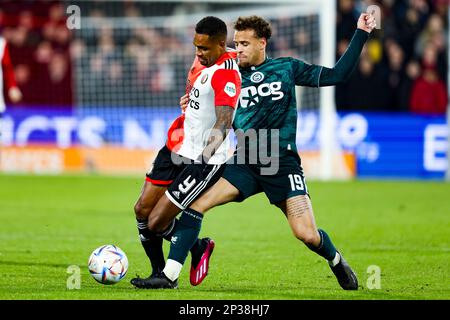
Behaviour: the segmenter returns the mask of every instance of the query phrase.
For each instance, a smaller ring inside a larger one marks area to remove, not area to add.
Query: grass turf
[[[181,275],[178,290],[135,290],[128,281],[137,274],[148,276],[149,264],[138,239],[132,206],[140,191],[143,179],[133,178],[85,176],[24,176],[0,175],[0,299],[252,299],[450,299],[449,261],[450,255],[450,184],[435,182],[393,181],[309,182],[317,225],[326,230],[358,275],[361,288],[355,292],[342,291],[327,264],[293,237],[284,216],[274,207],[270,206],[264,195],[258,195],[240,204],[234,203],[219,207],[209,212],[203,222],[202,236],[212,236],[216,242],[216,248],[211,260],[209,275],[199,287],[189,285],[189,257]],[[130,265],[127,276],[118,284],[111,286],[100,285],[90,276],[86,266],[89,255],[98,246],[109,243],[116,244],[126,252]],[[67,289],[67,267],[77,265],[81,270],[81,290]],[[367,289],[371,274],[366,271],[373,264],[381,269],[381,289]]]

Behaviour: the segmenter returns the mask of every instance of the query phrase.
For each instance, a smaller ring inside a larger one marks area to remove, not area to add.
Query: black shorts
[[[219,180],[225,168],[225,164],[220,165],[205,165],[193,164],[192,160],[184,158],[172,153],[165,145],[159,152],[153,163],[153,168],[146,176],[146,180],[155,185],[169,187],[166,191],[166,196],[178,207],[183,210],[186,208],[205,191]],[[174,157],[177,157],[183,161],[173,161]]]
[[[308,190],[302,168],[300,158],[296,152],[291,152],[280,157],[279,166],[277,172],[271,175],[265,175],[261,174],[262,165],[252,164],[227,164],[222,177],[238,189],[240,193],[238,197],[235,201],[240,202],[251,196],[261,192],[265,193],[271,204],[277,204],[292,197],[299,195],[309,195]]]
[[[146,181],[150,182],[154,185],[159,186],[169,186],[173,181],[183,170],[186,166],[187,160],[180,164],[173,163],[172,156],[178,156],[174,154],[165,146],[158,152],[157,156],[153,162],[152,170],[146,174]]]
[[[196,199],[205,191],[219,180],[222,175],[225,168],[225,164],[209,165],[190,164],[185,167],[183,171],[179,174],[165,192],[166,196],[178,207],[182,210],[186,209]]]

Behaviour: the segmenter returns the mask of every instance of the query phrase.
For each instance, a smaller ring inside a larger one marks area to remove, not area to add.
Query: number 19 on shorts
[[[301,175],[297,174],[289,174],[288,177],[290,181],[291,189],[293,191],[303,191],[307,192],[307,187],[305,182]]]

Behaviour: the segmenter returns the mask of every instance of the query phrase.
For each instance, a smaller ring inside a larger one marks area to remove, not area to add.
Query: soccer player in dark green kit
[[[357,24],[357,28],[347,50],[333,68],[309,64],[290,57],[273,59],[266,57],[266,45],[271,36],[271,28],[268,22],[258,16],[240,17],[235,23],[234,43],[236,47],[238,62],[242,77],[242,88],[239,105],[234,121],[234,128],[237,134],[252,131],[256,133],[256,139],[239,140],[232,164],[228,164],[221,179],[193,203],[185,212],[200,217],[209,209],[233,201],[240,202],[257,193],[264,192],[272,204],[280,208],[286,217],[295,237],[302,241],[308,248],[326,259],[342,288],[346,290],[358,290],[357,277],[343,257],[335,247],[325,231],[316,227],[312,206],[296,146],[297,112],[295,94],[295,85],[314,87],[337,85],[346,81],[355,67],[364,44],[377,23],[371,14],[361,14]],[[201,219],[189,229],[175,230],[174,235],[176,241],[172,241],[170,249],[172,255],[179,263],[183,264],[192,246],[197,240],[201,225]],[[208,273],[209,259],[214,248],[214,242],[210,239],[199,261],[192,261],[190,280],[192,285],[199,285]],[[259,159],[251,159],[251,151],[262,147],[261,140],[272,141],[273,137],[279,140],[278,150],[271,150],[268,154],[272,160],[276,157],[278,171],[264,174],[264,169],[268,169],[267,163]],[[170,284],[177,281],[180,270],[165,270],[158,278],[149,279],[147,288],[172,288]],[[239,158],[240,150],[244,150],[245,159]]]

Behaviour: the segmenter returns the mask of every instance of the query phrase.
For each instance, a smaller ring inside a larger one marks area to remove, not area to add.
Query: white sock
[[[178,278],[182,268],[182,264],[174,260],[170,259],[168,259],[164,268],[163,271],[167,278],[168,278],[172,281],[174,281]]]
[[[336,252],[336,254],[333,260],[329,261],[330,266],[334,267],[335,266],[340,262],[340,256],[338,252]]]

